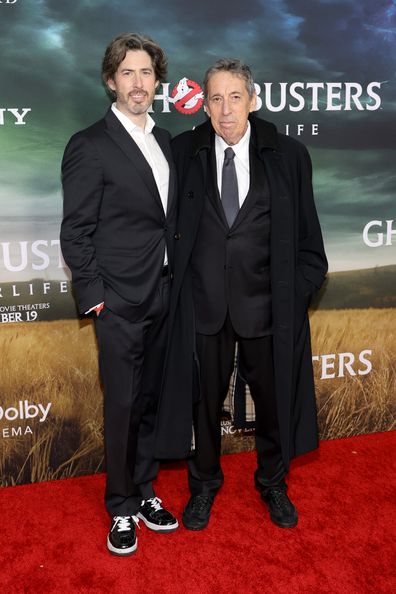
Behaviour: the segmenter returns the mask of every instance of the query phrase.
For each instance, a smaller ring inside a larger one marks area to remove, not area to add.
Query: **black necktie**
[[[221,198],[223,207],[229,227],[231,227],[236,217],[239,210],[239,202],[237,178],[234,160],[235,154],[232,148],[228,147],[224,152],[224,160],[222,174]]]

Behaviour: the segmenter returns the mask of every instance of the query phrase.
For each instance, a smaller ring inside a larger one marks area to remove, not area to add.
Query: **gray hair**
[[[205,73],[203,85],[205,100],[208,96],[208,84],[211,76],[219,72],[229,72],[244,79],[247,91],[251,99],[253,97],[255,90],[254,83],[251,71],[248,65],[238,59],[225,58],[217,60],[211,67],[209,67]]]

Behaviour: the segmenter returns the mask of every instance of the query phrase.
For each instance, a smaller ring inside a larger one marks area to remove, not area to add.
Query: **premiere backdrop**
[[[160,86],[153,107],[155,121],[175,134],[204,121],[201,84],[204,70],[220,57],[240,57],[252,66],[259,98],[258,115],[275,122],[281,131],[303,141],[309,148],[314,166],[314,188],[330,266],[329,279],[311,313],[314,364],[321,437],[330,438],[394,429],[396,341],[395,288],[396,254],[395,187],[396,90],[395,79],[396,2],[388,0],[252,0],[246,3],[232,0],[189,2],[178,0],[143,2],[135,0],[81,0],[72,3],[59,0],[1,0],[0,7],[1,90],[0,95],[0,354],[0,472],[3,485],[71,476],[102,469],[102,400],[96,360],[97,353],[91,322],[77,321],[68,274],[59,250],[59,227],[62,210],[60,167],[63,150],[71,134],[102,117],[109,103],[101,83],[100,66],[106,44],[120,32],[135,31],[152,36],[167,52],[169,63],[168,81]],[[234,382],[224,412],[224,452],[252,447],[252,411],[249,396],[237,380],[236,399],[247,405],[235,412]],[[235,414],[245,429],[235,429]]]

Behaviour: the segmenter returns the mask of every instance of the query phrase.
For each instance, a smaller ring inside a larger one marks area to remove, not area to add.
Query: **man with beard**
[[[107,476],[105,502],[112,521],[106,544],[110,552],[117,555],[130,555],[137,549],[136,526],[139,517],[151,530],[168,532],[178,528],[178,521],[161,504],[152,487],[152,481],[157,475],[158,465],[153,456],[156,415],[166,334],[172,247],[176,216],[175,173],[170,148],[168,132],[157,127],[147,112],[153,101],[156,88],[166,75],[166,59],[163,51],[152,39],[136,34],[122,34],[113,40],[106,49],[102,67],[103,82],[115,100],[103,119],[73,136],[66,147],[62,165],[62,176],[64,195],[64,215],[61,231],[61,244],[64,257],[72,273],[73,286],[80,314],[93,314],[99,350],[99,361],[104,390],[104,432]]]

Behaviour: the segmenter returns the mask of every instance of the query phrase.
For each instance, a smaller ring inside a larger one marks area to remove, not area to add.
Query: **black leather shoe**
[[[110,531],[107,538],[107,546],[109,551],[114,555],[125,556],[131,555],[136,551],[137,547],[136,526],[139,520],[134,516],[115,516],[112,520]]]
[[[297,525],[298,519],[297,511],[287,495],[285,487],[271,487],[260,493],[263,500],[268,507],[271,521],[278,526],[284,528],[291,528]]]
[[[187,505],[184,510],[182,518],[183,524],[188,530],[200,530],[205,528],[209,522],[211,510],[213,504],[214,498],[207,495],[197,495],[190,498]]]
[[[162,500],[157,497],[153,497],[143,501],[137,515],[145,524],[150,529],[159,532],[171,532],[177,529],[179,525],[177,519],[168,511],[161,506]]]

